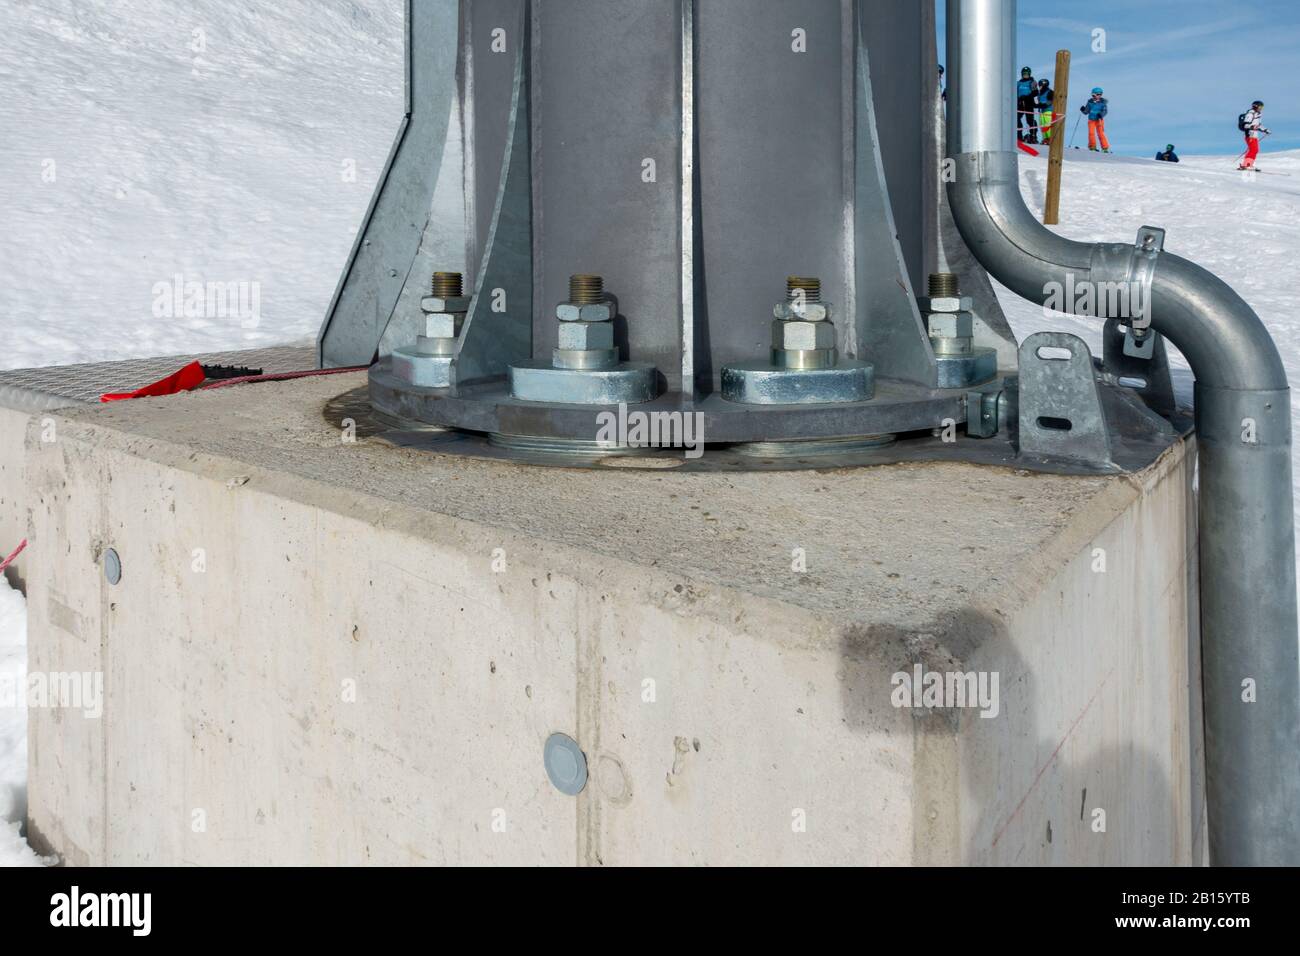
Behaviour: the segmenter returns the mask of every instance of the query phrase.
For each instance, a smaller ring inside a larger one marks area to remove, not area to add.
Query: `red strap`
[[[99,396],[102,403],[138,398],[163,396],[196,389],[206,378],[201,364],[195,361],[163,379],[129,393],[110,393]]]
[[[1023,151],[1031,155],[1036,157],[1040,155],[1038,151],[1025,144],[1024,142],[1017,140],[1018,147]]]

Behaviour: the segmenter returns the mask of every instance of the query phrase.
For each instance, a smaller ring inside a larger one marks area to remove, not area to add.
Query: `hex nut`
[[[466,296],[451,298],[446,298],[430,296],[426,296],[421,299],[421,309],[426,313],[467,313],[471,302],[471,297]]]
[[[918,304],[922,313],[945,313],[968,312],[973,308],[973,297],[932,297],[924,296],[918,298]]]
[[[930,337],[955,338],[970,338],[973,334],[973,317],[971,313],[962,311],[954,313],[934,313],[929,316],[928,323]]]
[[[424,328],[424,335],[430,338],[456,338],[459,332],[460,316],[448,313],[434,313],[425,315]]]
[[[832,304],[819,302],[806,302],[800,306],[788,301],[775,303],[773,311],[776,318],[783,321],[805,321],[809,322],[828,321],[832,315]]]
[[[558,331],[558,348],[565,350],[584,350],[605,349],[614,348],[614,328],[612,322],[566,321],[560,323]]]
[[[615,314],[615,307],[611,300],[607,299],[598,303],[580,305],[567,302],[556,305],[556,318],[562,322],[607,322],[612,320]]]
[[[836,344],[836,335],[834,326],[830,322],[818,321],[778,321],[773,322],[772,337],[773,349],[796,350],[802,351],[834,348]]]

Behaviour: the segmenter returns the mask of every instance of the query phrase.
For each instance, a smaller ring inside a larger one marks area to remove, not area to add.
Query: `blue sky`
[[[1255,98],[1266,101],[1265,123],[1274,133],[1264,141],[1264,150],[1300,148],[1300,0],[1019,0],[1018,67],[1028,65],[1037,77],[1053,78],[1056,50],[1069,49],[1072,54],[1070,83],[1072,103],[1066,129],[1072,133],[1083,95],[1094,86],[1104,87],[1110,106],[1106,130],[1114,152],[1150,156],[1172,141],[1180,154],[1234,154],[1244,148],[1235,120]],[[1093,30],[1105,29],[1105,52],[1093,52]],[[943,59],[944,1],[939,0],[940,59]],[[1082,126],[1073,144],[1086,146],[1086,129]]]

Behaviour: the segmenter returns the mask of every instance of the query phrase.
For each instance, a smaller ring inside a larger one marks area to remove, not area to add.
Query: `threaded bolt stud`
[[[569,299],[571,303],[579,305],[597,304],[604,300],[603,279],[600,275],[580,274],[570,275],[569,284]]]
[[[930,298],[954,298],[959,296],[959,280],[957,275],[952,273],[933,273],[928,276],[928,292]]]
[[[458,272],[434,272],[432,279],[431,293],[433,297],[446,299],[463,297],[463,274]]]
[[[789,276],[786,284],[788,300],[792,302],[801,300],[805,303],[819,303],[821,298],[821,283],[819,278],[813,277]]]

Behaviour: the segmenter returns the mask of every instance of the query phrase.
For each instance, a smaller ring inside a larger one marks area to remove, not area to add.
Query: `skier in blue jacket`
[[[1100,141],[1101,151],[1110,153],[1109,143],[1105,133],[1104,119],[1108,112],[1108,101],[1103,97],[1103,88],[1097,87],[1092,89],[1091,98],[1080,108],[1080,112],[1086,114],[1088,121],[1088,139],[1090,151],[1096,151]]]
[[[1017,132],[1020,139],[1028,143],[1037,143],[1037,102],[1038,88],[1030,68],[1026,66],[1021,70],[1021,77],[1016,87],[1017,101]]]
[[[1156,153],[1155,160],[1160,161],[1176,163],[1180,162],[1179,158],[1175,152],[1175,148],[1173,144],[1167,144],[1165,151]]]

